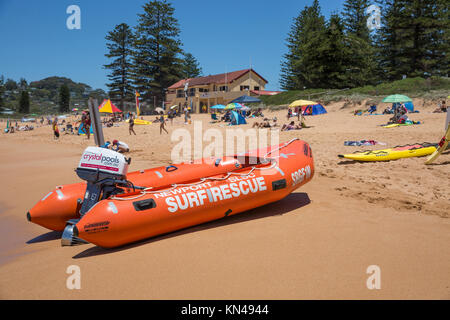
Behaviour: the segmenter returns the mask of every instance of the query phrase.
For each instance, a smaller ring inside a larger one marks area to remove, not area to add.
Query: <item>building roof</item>
[[[188,82],[190,87],[195,86],[202,85],[217,84],[221,84],[230,83],[243,76],[251,71],[257,75],[264,81],[267,83],[269,82],[266,80],[255,71],[252,69],[246,69],[242,70],[214,75],[210,75],[208,76],[195,78],[185,79],[179,81],[168,88],[169,89],[173,89],[184,88],[185,83]]]
[[[250,92],[254,94],[259,96],[266,95],[276,95],[282,92],[283,91],[275,91],[259,90],[251,90]]]

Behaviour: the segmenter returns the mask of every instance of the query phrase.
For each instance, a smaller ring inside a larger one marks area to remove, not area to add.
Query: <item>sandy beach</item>
[[[420,112],[409,115],[412,120],[421,121],[420,125],[387,129],[380,126],[388,121],[390,115],[354,116],[352,111],[362,107],[357,105],[342,109],[344,101],[326,105],[328,114],[305,118],[311,128],[280,133],[280,143],[296,137],[308,142],[312,148],[316,170],[313,180],[281,201],[237,215],[116,249],[103,249],[90,244],[72,247],[60,247],[60,233],[47,230],[26,220],[26,213],[35,203],[56,186],[80,181],[74,172],[84,148],[95,143],[93,138],[62,134],[58,142],[53,139],[51,126],[43,126],[31,131],[0,135],[2,155],[0,173],[5,185],[0,197],[0,299],[450,299],[450,178],[450,151],[445,153],[432,165],[426,166],[422,157],[375,163],[361,163],[340,159],[336,155],[366,149],[380,149],[401,145],[426,142],[438,143],[444,133],[445,114],[432,113],[436,105],[414,99],[414,104]],[[171,151],[176,142],[171,142],[170,137],[175,128],[185,128],[192,131],[193,125],[184,125],[183,118],[177,118],[173,125],[167,124],[168,133],[160,135],[159,124],[135,126],[136,136],[129,136],[127,124],[104,129],[105,140],[122,140],[130,146],[131,171],[166,165],[171,161]],[[67,268],[72,265],[80,266],[81,273],[81,290],[70,290],[66,288]],[[368,290],[366,269],[372,265],[380,266],[381,273],[381,290]],[[356,147],[344,146],[344,141],[370,139],[385,142],[387,146]],[[192,121],[202,121],[203,129],[214,128],[224,131],[228,128],[220,123],[210,123],[210,116],[193,114]],[[269,118],[276,116],[281,124],[287,123],[285,111],[263,112]],[[249,129],[256,120],[251,119],[239,129]]]

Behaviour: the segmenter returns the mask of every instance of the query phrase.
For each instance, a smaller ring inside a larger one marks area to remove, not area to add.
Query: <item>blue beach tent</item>
[[[325,108],[320,104],[315,104],[317,105],[306,106],[302,107],[302,111],[304,115],[315,115],[326,114],[327,112]]]
[[[412,102],[405,102],[404,104],[405,106],[408,110],[408,112],[414,113],[414,106]],[[392,111],[394,111],[397,106],[399,105],[398,103],[394,103],[392,107]]]
[[[245,119],[242,115],[235,111],[231,111],[231,120],[230,125],[236,125],[247,124],[246,120]]]

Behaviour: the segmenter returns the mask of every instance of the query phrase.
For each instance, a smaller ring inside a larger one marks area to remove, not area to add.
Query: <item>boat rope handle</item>
[[[172,172],[177,170],[178,168],[176,166],[172,165],[166,167],[166,172]],[[173,170],[168,170],[171,169]]]
[[[109,199],[116,200],[126,201],[138,199],[147,194],[153,194],[162,192],[166,192],[170,191],[179,187],[185,187],[198,185],[203,183],[208,180],[215,181],[222,181],[227,180],[230,176],[234,175],[235,176],[246,177],[253,173],[256,170],[269,170],[274,168],[278,165],[278,161],[274,159],[270,159],[272,164],[268,167],[263,167],[261,168],[254,166],[252,168],[248,173],[227,172],[226,176],[218,178],[208,177],[200,178],[200,181],[188,184],[172,184],[170,188],[159,190],[153,190],[152,191],[153,187],[149,187],[141,190],[141,194],[137,195],[133,197],[119,197],[113,196]],[[295,141],[299,140],[297,137],[292,139],[276,149],[270,151],[263,156],[263,160],[268,160],[267,156],[286,147]],[[165,169],[171,167],[175,166],[170,166]]]

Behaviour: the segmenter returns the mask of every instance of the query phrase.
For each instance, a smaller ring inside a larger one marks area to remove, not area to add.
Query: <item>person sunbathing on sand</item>
[[[272,119],[273,122],[271,123],[270,124],[269,119],[265,118],[263,122],[259,123],[260,122],[255,122],[252,127],[253,128],[269,128],[276,127],[278,126],[277,122],[277,118]]]
[[[447,112],[447,110],[446,101],[442,101],[442,103],[438,105],[438,107],[432,112],[435,113],[443,113]]]
[[[302,129],[302,127],[298,125],[297,124],[296,126],[294,121],[291,121],[288,125],[284,124],[281,130],[282,131],[298,130]]]

